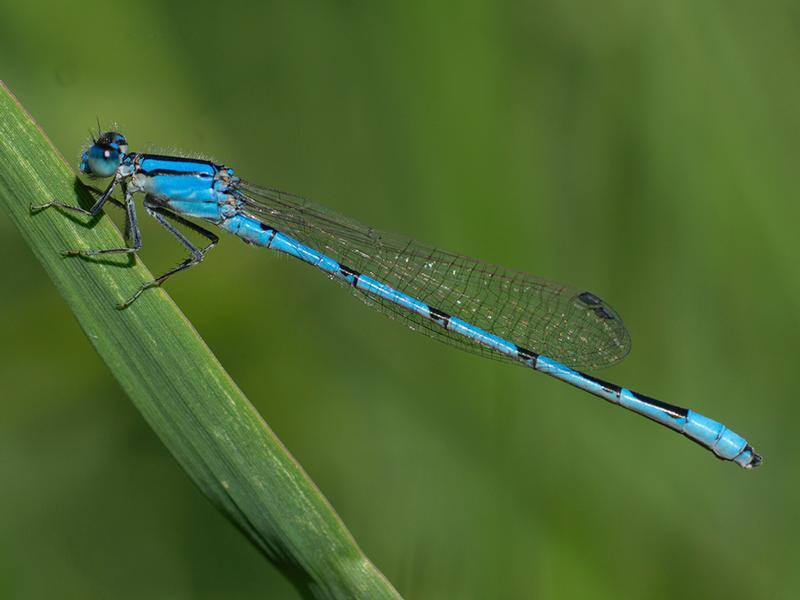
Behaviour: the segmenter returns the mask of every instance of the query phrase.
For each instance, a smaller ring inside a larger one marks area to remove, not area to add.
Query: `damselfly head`
[[[109,131],[100,135],[82,155],[80,167],[81,172],[94,177],[109,177],[113,175],[121,163],[128,150],[127,140],[118,132]]]

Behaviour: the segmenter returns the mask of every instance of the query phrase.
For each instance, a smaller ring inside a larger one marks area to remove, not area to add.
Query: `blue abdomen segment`
[[[239,213],[221,222],[220,226],[224,229],[237,236],[249,243],[260,246],[270,248],[277,231],[257,220],[248,216]]]
[[[718,422],[694,411],[673,406],[624,388],[620,389],[619,404],[622,406],[678,431],[694,441],[711,450],[721,459],[734,461],[746,468],[757,467],[761,460],[752,450],[745,439]]]
[[[753,450],[744,438],[732,431],[722,424],[689,409],[682,433],[692,439],[711,449],[720,458],[733,461],[745,468],[752,468],[758,466],[761,462],[761,458]]]
[[[475,326],[459,318],[445,313],[413,297],[351,269],[322,253],[303,244],[249,215],[238,213],[219,224],[225,229],[250,243],[274,249],[304,261],[345,282],[356,289],[428,319],[439,326],[501,354],[515,359],[525,365],[655,421],[677,431],[710,450],[719,458],[732,461],[747,469],[760,465],[761,459],[748,444],[746,440],[723,425],[694,411],[671,405],[575,370],[548,357],[520,347],[514,343]]]
[[[672,405],[574,370],[545,356],[539,356],[536,361],[535,369],[657,422],[683,434],[690,439],[709,449],[719,458],[732,461],[747,469],[760,465],[761,458],[754,452],[745,439],[718,422],[688,409]]]

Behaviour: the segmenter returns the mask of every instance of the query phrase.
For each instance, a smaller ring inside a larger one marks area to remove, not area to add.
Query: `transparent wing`
[[[246,206],[246,211],[272,227],[329,256],[346,266],[518,345],[574,367],[600,368],[619,362],[630,351],[630,338],[619,316],[598,297],[590,293],[432,247],[404,237],[378,231],[302,198],[271,189],[259,188],[243,182],[237,186],[237,193]],[[436,339],[472,352],[504,360],[508,357],[443,328],[392,303],[354,290],[367,304]]]

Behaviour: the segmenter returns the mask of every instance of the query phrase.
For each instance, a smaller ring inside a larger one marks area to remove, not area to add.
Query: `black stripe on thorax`
[[[191,158],[166,155],[132,153],[127,156],[133,157],[133,161],[138,171],[149,176],[163,175],[178,176],[182,175],[187,176],[197,176],[206,177],[212,179],[222,166],[211,161]],[[214,173],[209,173],[202,171],[196,171],[172,169],[160,169],[146,170],[142,163],[148,160],[170,163],[194,163],[211,167]]]
[[[192,162],[207,165],[213,167],[217,170],[221,167],[212,161],[187,157],[183,157],[171,155],[165,155],[145,153],[136,153],[135,157],[140,160],[145,160],[152,159],[167,162]]]
[[[140,167],[138,171],[150,177],[167,175],[168,176],[178,176],[201,177],[211,180],[215,177],[208,173],[200,171],[182,171],[163,169],[146,170]]]

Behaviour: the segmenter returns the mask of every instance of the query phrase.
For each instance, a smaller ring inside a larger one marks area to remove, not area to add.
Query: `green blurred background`
[[[169,291],[259,410],[331,501],[367,554],[407,598],[796,598],[800,579],[796,364],[800,323],[798,164],[800,156],[800,6],[790,0],[756,3],[743,0],[471,2],[86,2],[4,2],[0,22],[0,75],[73,163],[96,121],[119,124],[134,150],[195,153],[227,163],[248,179],[305,195],[372,225],[597,292],[622,313],[634,341],[631,356],[601,376],[723,420],[765,455],[764,468],[747,474],[670,432],[545,377],[446,348],[382,318],[311,269],[226,237],[201,268],[170,281]],[[94,352],[7,217],[0,217],[0,378],[3,384],[0,426],[0,598],[297,598],[297,592],[203,498],[150,431]],[[173,240],[146,219],[143,258],[155,272],[183,257]]]

